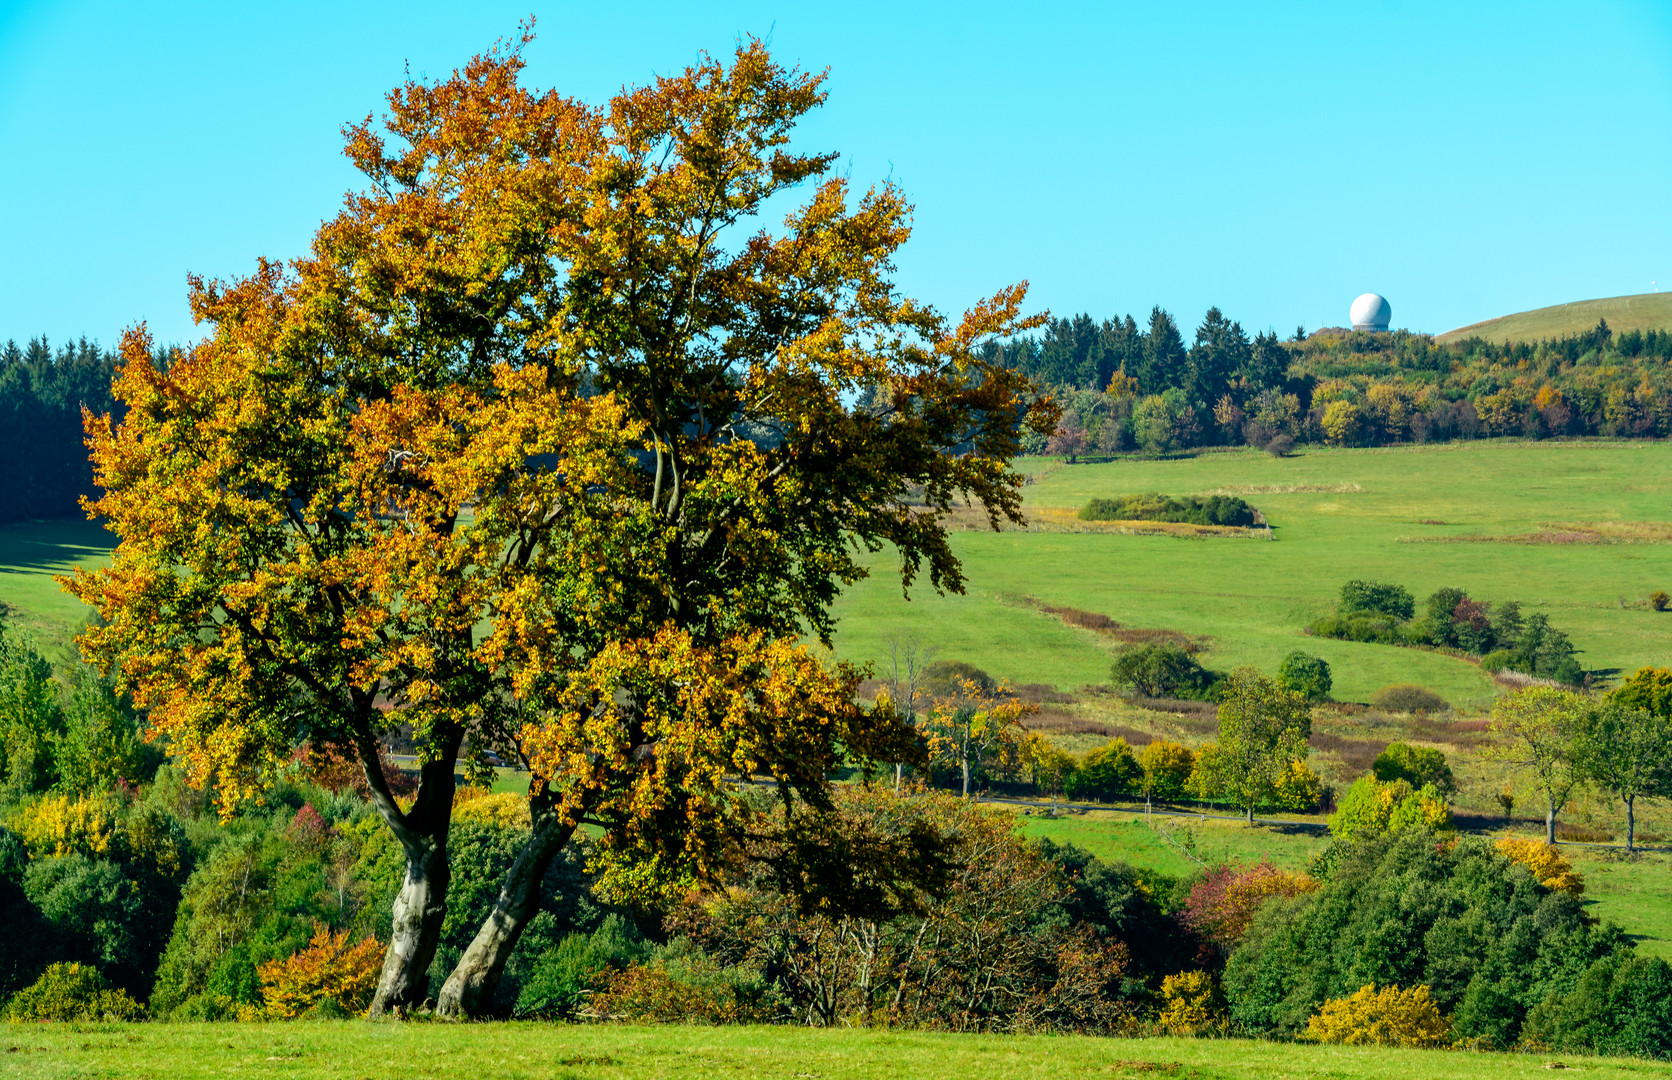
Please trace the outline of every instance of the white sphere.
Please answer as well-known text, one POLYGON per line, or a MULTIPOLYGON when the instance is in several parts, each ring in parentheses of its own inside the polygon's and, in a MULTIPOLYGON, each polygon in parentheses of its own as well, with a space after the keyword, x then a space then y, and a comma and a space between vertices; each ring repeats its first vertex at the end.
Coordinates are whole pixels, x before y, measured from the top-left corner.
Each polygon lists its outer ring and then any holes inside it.
POLYGON ((1375 293, 1364 293, 1351 304, 1350 315, 1351 324, 1354 330, 1387 331, 1391 320, 1391 306, 1385 298, 1375 293))

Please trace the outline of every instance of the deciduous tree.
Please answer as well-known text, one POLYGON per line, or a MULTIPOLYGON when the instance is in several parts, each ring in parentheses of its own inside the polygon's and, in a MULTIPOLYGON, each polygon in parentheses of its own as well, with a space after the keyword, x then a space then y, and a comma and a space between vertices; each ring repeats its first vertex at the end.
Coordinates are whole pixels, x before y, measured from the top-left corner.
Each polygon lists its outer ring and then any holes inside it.
POLYGON ((783 69, 757 41, 594 107, 520 86, 522 37, 434 83, 412 80, 389 95, 389 116, 349 127, 347 153, 371 184, 320 230, 308 257, 224 284, 192 280, 192 308, 210 336, 166 365, 155 365, 142 330, 125 340, 117 394, 131 409, 120 425, 92 417, 88 432, 105 497, 92 506, 122 537, 111 566, 71 585, 108 620, 82 639, 87 652, 119 671, 158 729, 228 809, 258 794, 301 741, 354 754, 408 864, 373 1013, 420 1003, 446 902, 448 823, 459 747, 497 750, 531 769, 530 837, 489 916, 440 995, 443 1014, 482 1009, 535 906, 544 870, 583 822, 603 829, 598 850, 624 888, 705 873, 761 821, 736 794, 736 777, 770 773, 800 829, 828 809, 825 777, 839 759, 910 761, 914 737, 894 713, 855 707, 856 670, 826 667, 799 640, 830 635, 833 598, 866 571, 857 549, 896 549, 903 583, 958 590, 964 581, 944 528, 955 503, 981 505, 992 523, 1021 520, 1018 476, 1008 467, 1023 427, 1050 432, 1056 411, 979 346, 1038 324, 1020 315, 1023 287, 1007 288, 954 323, 896 292, 891 276, 911 208, 889 184, 855 197, 828 155, 790 149, 795 122, 823 101, 822 76, 783 69), (378 760, 377 738, 404 722, 420 748, 421 782, 413 802, 397 801, 378 760), (758 227, 766 204, 803 183, 812 190, 778 229, 758 227))

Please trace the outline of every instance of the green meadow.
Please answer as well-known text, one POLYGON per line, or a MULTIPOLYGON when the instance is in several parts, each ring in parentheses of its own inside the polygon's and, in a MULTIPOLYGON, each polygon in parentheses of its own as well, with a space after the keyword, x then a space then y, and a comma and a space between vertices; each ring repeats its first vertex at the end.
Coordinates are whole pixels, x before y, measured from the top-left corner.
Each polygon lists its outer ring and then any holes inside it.
POLYGON ((1616 333, 1637 330, 1672 328, 1672 292, 1622 296, 1565 303, 1499 317, 1456 329, 1436 336, 1436 341, 1442 344, 1471 337, 1478 337, 1497 342, 1533 342, 1592 330, 1604 319, 1616 333))
POLYGON ((1074 511, 1091 498, 1152 491, 1175 495, 1221 491, 1241 496, 1265 513, 1275 539, 1126 535, 1056 524, 996 533, 971 527, 952 536, 969 581, 966 594, 940 596, 921 582, 904 598, 891 552, 877 555, 870 577, 845 594, 839 605, 838 655, 886 668, 892 645, 914 640, 943 659, 965 660, 1014 683, 1049 683, 1065 690, 1106 681, 1114 642, 1037 611, 1031 600, 1104 614, 1129 627, 1168 629, 1211 638, 1204 662, 1222 670, 1249 663, 1269 672, 1292 650, 1301 647, 1330 661, 1338 700, 1361 701, 1391 683, 1420 683, 1462 706, 1482 706, 1494 695, 1491 680, 1467 661, 1417 650, 1307 638, 1301 627, 1329 609, 1343 580, 1365 577, 1402 583, 1420 599, 1440 586, 1462 587, 1478 600, 1521 600, 1525 612, 1541 611, 1573 638, 1586 668, 1632 670, 1641 664, 1672 664, 1672 614, 1650 611, 1645 598, 1657 588, 1672 590, 1672 455, 1664 443, 1640 441, 1497 441, 1363 450, 1312 448, 1282 460, 1257 451, 1210 453, 1180 460, 1121 459, 1077 465, 1029 458, 1025 504, 1030 511, 1074 511), (1517 542, 1578 523, 1588 542, 1517 542))
POLYGON ((692 1078, 823 1078, 827 1080, 934 1080, 957 1075, 992 1080, 1051 1080, 1087 1077, 1160 1077, 1172 1080, 1304 1080, 1345 1077, 1394 1080, 1437 1076, 1466 1080, 1545 1076, 1550 1068, 1571 1068, 1597 1080, 1672 1076, 1672 1065, 1640 1060, 1278 1043, 1236 1039, 1124 1038, 956 1034, 915 1031, 752 1027, 645 1026, 515 1023, 407 1024, 340 1021, 279 1024, 8 1025, 1 1032, 0 1076, 54 1080, 119 1077, 129 1080, 188 1080, 230 1076, 278 1080, 453 1080, 688 1080, 692 1078))

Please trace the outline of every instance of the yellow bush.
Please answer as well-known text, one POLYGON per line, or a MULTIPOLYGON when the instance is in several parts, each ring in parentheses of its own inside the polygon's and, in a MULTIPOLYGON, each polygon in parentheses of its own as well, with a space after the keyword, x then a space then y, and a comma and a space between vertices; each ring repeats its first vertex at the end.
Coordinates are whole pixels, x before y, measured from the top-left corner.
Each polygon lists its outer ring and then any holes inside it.
POLYGON ((45 796, 21 808, 12 820, 11 827, 33 857, 79 854, 97 858, 109 856, 120 826, 116 815, 104 801, 60 794, 45 796))
POLYGON ((1426 984, 1405 990, 1391 986, 1378 991, 1371 983, 1349 997, 1327 1001, 1309 1021, 1304 1037, 1315 1042, 1357 1045, 1364 1044, 1409 1047, 1443 1046, 1450 1041, 1450 1025, 1433 1000, 1426 984))
POLYGON ((335 935, 325 925, 317 923, 309 946, 286 958, 261 964, 258 969, 267 1016, 282 1019, 295 1019, 320 1009, 333 1009, 351 1015, 359 1015, 369 1007, 381 973, 383 945, 371 936, 350 946, 347 929, 335 935))
POLYGON ((1276 802, 1283 809, 1296 812, 1310 811, 1318 806, 1323 797, 1323 781, 1303 760, 1291 760, 1285 769, 1275 780, 1273 786, 1276 802))
POLYGON ((527 799, 519 793, 509 792, 494 794, 479 795, 463 802, 455 801, 452 820, 456 822, 472 822, 487 825, 505 826, 515 828, 530 828, 531 820, 527 799))
POLYGON ((1165 977, 1162 984, 1162 1008, 1159 1015, 1159 1022, 1170 1034, 1190 1035, 1221 1022, 1222 1010, 1218 989, 1212 975, 1205 971, 1188 971, 1165 977))
POLYGON ((1549 888, 1576 896, 1582 895, 1584 888, 1583 878, 1559 852, 1556 847, 1537 840, 1506 838, 1496 842, 1497 850, 1515 863, 1527 867, 1535 879, 1549 888))
POLYGON ((16 994, 7 1005, 3 1015, 11 1022, 40 1021, 131 1021, 144 1019, 145 1009, 124 991, 110 987, 93 967, 75 963, 56 963, 49 966, 34 984, 16 994))

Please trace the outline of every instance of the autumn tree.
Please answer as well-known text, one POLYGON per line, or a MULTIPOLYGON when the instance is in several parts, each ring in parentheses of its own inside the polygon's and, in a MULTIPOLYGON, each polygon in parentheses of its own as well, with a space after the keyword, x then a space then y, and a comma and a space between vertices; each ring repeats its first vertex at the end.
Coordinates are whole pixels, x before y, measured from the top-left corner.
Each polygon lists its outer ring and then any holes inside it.
POLYGON ((1202 756, 1199 762, 1211 772, 1211 787, 1228 795, 1245 810, 1248 822, 1252 824, 1254 807, 1273 798, 1276 783, 1292 761, 1304 760, 1311 731, 1310 708, 1305 698, 1248 668, 1238 668, 1225 681, 1218 710, 1219 736, 1215 754, 1202 756))
POLYGON ((601 830, 596 852, 614 889, 631 890, 705 875, 767 827, 803 838, 775 849, 807 853, 830 806, 826 776, 838 762, 913 760, 914 735, 893 711, 856 707, 857 670, 824 664, 800 642, 830 636, 832 600, 865 572, 860 549, 898 551, 902 585, 963 588, 944 525, 955 504, 979 504, 993 523, 1021 520, 1018 477, 1009 466, 1023 427, 1052 431, 1056 411, 979 346, 1037 324, 1020 315, 1023 287, 1008 288, 955 323, 896 292, 891 277, 911 208, 889 184, 855 196, 830 155, 797 153, 788 145, 796 121, 823 102, 822 77, 779 67, 757 41, 594 107, 519 85, 526 35, 437 82, 410 81, 389 94, 389 115, 347 128, 347 153, 370 184, 319 230, 309 256, 229 283, 193 282, 193 310, 210 335, 162 369, 141 331, 128 336, 117 394, 131 410, 119 427, 94 417, 88 427, 104 498, 92 506, 122 537, 111 566, 72 584, 106 619, 82 644, 121 675, 175 749, 228 808, 257 795, 300 741, 355 755, 408 863, 373 1013, 419 1004, 447 896, 446 842, 455 760, 466 738, 528 767, 531 832, 489 916, 441 991, 440 1013, 480 1013, 537 904, 543 871, 583 823, 601 830), (423 765, 415 799, 396 800, 376 756, 379 735, 410 723, 423 765), (773 825, 738 792, 738 777, 772 775, 785 810, 773 825), (799 185, 811 191, 779 227, 761 224, 763 206, 799 185))

